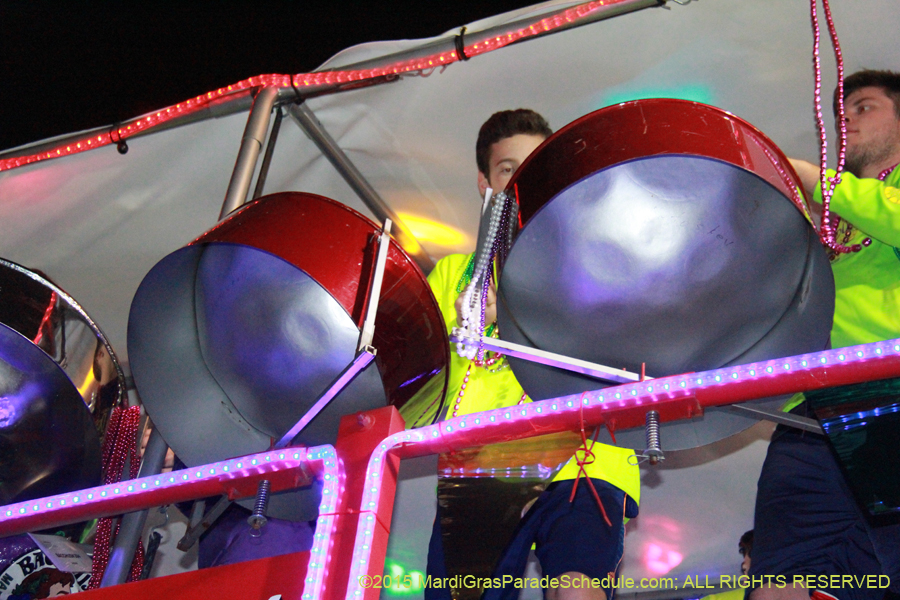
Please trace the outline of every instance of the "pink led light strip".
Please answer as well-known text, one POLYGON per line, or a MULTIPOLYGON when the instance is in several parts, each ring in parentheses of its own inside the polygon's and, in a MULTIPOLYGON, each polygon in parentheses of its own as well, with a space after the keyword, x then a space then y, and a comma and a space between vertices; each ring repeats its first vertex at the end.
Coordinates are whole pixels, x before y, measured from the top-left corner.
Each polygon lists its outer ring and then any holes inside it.
MULTIPOLYGON (((157 111, 119 128, 64 144, 43 152, 0 160, 0 172, 33 163, 79 153, 113 144, 152 129, 179 117, 183 117, 203 109, 213 102, 239 92, 266 86, 299 89, 366 81, 384 77, 394 77, 404 74, 425 72, 457 62, 459 58, 455 50, 399 62, 383 67, 345 71, 329 71, 293 75, 271 74, 256 76, 157 111)), ((626 2, 630 0, 594 0, 569 9, 517 30, 466 46, 464 51, 468 58, 499 49, 516 42, 574 24, 590 16, 602 8, 626 2)))
POLYGON ((612 416, 641 407, 659 407, 668 402, 696 398, 703 407, 719 406, 764 397, 900 376, 900 339, 886 341, 689 374, 666 377, 517 406, 458 417, 435 425, 397 433, 384 440, 370 458, 366 475, 366 487, 360 510, 364 515, 359 522, 346 598, 353 600, 361 599, 366 591, 360 585, 361 577, 367 574, 371 557, 373 534, 376 526, 385 456, 393 450, 403 457, 419 456, 502 441, 530 437, 567 430, 579 423, 582 403, 586 423, 590 425, 603 422, 606 415, 612 416))
POLYGON ((224 493, 227 485, 251 477, 257 479, 286 475, 299 471, 306 473, 311 465, 318 462, 322 466, 316 469, 323 481, 322 495, 313 546, 311 550, 304 587, 303 600, 312 600, 321 597, 330 559, 329 553, 333 542, 335 513, 342 476, 334 448, 328 444, 307 449, 293 448, 245 456, 206 465, 43 498, 0 507, 0 536, 11 535, 60 523, 76 522, 92 516, 117 514, 206 496, 224 493), (38 516, 44 519, 43 525, 38 520, 38 516))

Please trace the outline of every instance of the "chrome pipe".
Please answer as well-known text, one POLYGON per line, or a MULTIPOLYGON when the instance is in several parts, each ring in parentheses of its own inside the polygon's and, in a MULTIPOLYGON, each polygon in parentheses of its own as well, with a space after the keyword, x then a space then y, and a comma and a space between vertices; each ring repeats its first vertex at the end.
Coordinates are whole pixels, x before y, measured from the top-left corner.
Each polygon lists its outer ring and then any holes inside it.
POLYGON ((264 87, 258 93, 254 100, 242 139, 238 155, 219 218, 221 220, 245 203, 261 149, 264 144, 270 121, 271 114, 279 94, 278 88, 272 87, 264 87))

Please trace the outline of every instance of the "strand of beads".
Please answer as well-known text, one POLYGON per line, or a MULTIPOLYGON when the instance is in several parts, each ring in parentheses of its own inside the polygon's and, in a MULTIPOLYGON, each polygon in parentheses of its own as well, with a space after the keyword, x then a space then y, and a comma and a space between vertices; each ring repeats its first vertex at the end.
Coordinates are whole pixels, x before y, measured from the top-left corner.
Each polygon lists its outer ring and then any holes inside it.
POLYGON ((475 257, 474 252, 470 257, 464 269, 463 274, 458 283, 456 289, 456 293, 462 293, 471 281, 474 271, 474 263, 475 257))
MULTIPOLYGON (((456 397, 453 408, 452 407, 451 417, 457 417, 462 401, 465 396, 472 372, 473 365, 478 366, 476 362, 473 360, 470 361, 459 392, 456 397)), ((521 405, 525 403, 527 399, 527 394, 523 392, 517 404, 517 405, 521 405)), ((497 372, 495 371, 489 371, 490 372, 497 372)))
MULTIPOLYGON (((104 459, 104 483, 109 484, 121 481, 126 460, 130 458, 130 479, 137 476, 139 464, 139 458, 136 446, 136 437, 140 419, 140 406, 131 407, 117 406, 112 411, 101 452, 104 459)), ((94 545, 94 559, 92 565, 92 575, 88 589, 97 589, 100 585, 105 570, 109 560, 111 543, 114 536, 112 528, 113 519, 108 516, 99 520, 94 545)), ((138 546, 132 563, 131 574, 140 573, 143 560, 142 544, 138 546)))
POLYGON ((843 220, 837 213, 832 213, 834 231, 836 239, 838 234, 841 230, 841 225, 843 222, 843 235, 841 236, 840 245, 847 248, 847 252, 841 252, 829 247, 827 248, 829 259, 833 261, 840 255, 844 253, 855 253, 861 251, 862 248, 871 245, 872 241, 871 237, 865 237, 859 244, 848 245, 852 236, 854 228, 852 224, 843 220))
POLYGON ((844 167, 846 152, 846 126, 843 99, 843 59, 832 17, 828 0, 822 0, 826 20, 834 51, 837 68, 838 84, 837 98, 838 102, 838 117, 840 136, 838 151, 838 161, 835 177, 828 177, 826 168, 827 158, 827 138, 821 106, 821 67, 819 53, 820 34, 817 11, 817 0, 811 0, 811 15, 814 38, 813 53, 815 77, 815 98, 816 120, 820 141, 820 183, 823 205, 820 233, 823 243, 835 253, 846 253, 854 251, 836 240, 838 222, 832 223, 829 207, 835 186, 840 183, 840 175, 844 167))
MULTIPOLYGON (((491 246, 491 258, 500 257, 504 260, 511 244, 511 232, 510 221, 512 209, 517 204, 509 200, 505 193, 500 193, 496 199, 500 214, 499 224, 491 246)), ((483 291, 481 309, 481 323, 483 328, 485 317, 487 297, 490 281, 490 277, 485 277, 483 287, 483 291)), ((484 360, 485 349, 482 342, 478 347, 477 356, 477 360, 484 360)), ((492 279, 493 273, 493 268, 488 272, 492 279)), ((494 333, 498 333, 495 329, 494 333)))
MULTIPOLYGON (((859 252, 864 247, 868 247, 872 242, 872 237, 866 237, 858 244, 848 245, 853 233, 853 225, 847 221, 842 221, 841 217, 835 213, 831 213, 834 220, 834 231, 836 235, 839 230, 841 223, 844 222, 844 229, 841 244, 845 247, 852 253, 859 252)), ((884 181, 897 166, 895 165, 882 171, 878 176, 879 180, 884 181)), ((829 248, 828 255, 830 260, 835 260, 841 253, 829 248)))
MULTIPOLYGON (((484 302, 486 298, 485 276, 493 260, 494 250, 494 241, 496 237, 500 222, 502 210, 506 197, 502 192, 491 199, 491 215, 483 248, 487 251, 483 251, 476 262, 471 282, 467 286, 462 305, 462 322, 460 326, 464 336, 470 338, 480 338, 484 329, 484 302), (481 315, 478 323, 472 323, 473 306, 481 305, 481 315)), ((457 352, 460 356, 472 359, 478 354, 478 347, 461 342, 456 342, 457 352)))

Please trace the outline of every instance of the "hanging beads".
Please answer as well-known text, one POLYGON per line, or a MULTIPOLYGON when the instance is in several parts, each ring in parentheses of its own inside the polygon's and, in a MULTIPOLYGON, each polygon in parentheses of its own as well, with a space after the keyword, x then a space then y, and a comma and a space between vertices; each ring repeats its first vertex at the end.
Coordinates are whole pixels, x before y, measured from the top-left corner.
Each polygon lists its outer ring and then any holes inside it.
MULTIPOLYGON (((498 231, 506 198, 505 194, 501 192, 491 199, 491 215, 483 248, 487 250, 480 254, 474 268, 472 278, 464 294, 462 306, 462 321, 460 325, 463 336, 471 338, 480 338, 484 329, 484 315, 487 292, 490 282, 488 278, 492 273, 491 267, 494 255, 494 244, 498 231), (478 324, 472 322, 473 307, 477 305, 481 306, 480 317, 478 324)), ((468 345, 462 342, 457 342, 457 352, 460 356, 473 359, 479 354, 480 349, 483 357, 483 348, 468 345)))
MULTIPOLYGON (((851 238, 853 231, 853 227, 851 223, 843 221, 844 225, 841 245, 849 250, 846 250, 851 253, 859 252, 863 247, 867 247, 871 245, 872 241, 872 237, 865 237, 859 244, 847 245, 851 238)), ((838 233, 842 221, 841 217, 834 212, 832 216, 834 220, 834 232, 838 233)), ((878 179, 884 181, 898 165, 894 166, 884 170, 879 174, 878 179)), ((841 253, 829 247, 828 252, 829 260, 834 261, 841 253)))
POLYGON ((816 120, 820 141, 820 183, 823 205, 821 226, 819 234, 824 244, 835 254, 853 252, 852 248, 839 243, 836 239, 838 222, 832 223, 829 208, 835 186, 840 183, 840 175, 843 171, 846 153, 846 128, 843 93, 843 61, 840 46, 827 0, 822 0, 826 20, 834 51, 837 68, 838 88, 837 92, 839 133, 838 162, 835 177, 828 177, 826 169, 827 159, 827 135, 822 114, 821 95, 821 67, 819 53, 820 34, 817 10, 817 0, 811 0, 811 15, 814 39, 813 54, 815 81, 815 98, 816 120))

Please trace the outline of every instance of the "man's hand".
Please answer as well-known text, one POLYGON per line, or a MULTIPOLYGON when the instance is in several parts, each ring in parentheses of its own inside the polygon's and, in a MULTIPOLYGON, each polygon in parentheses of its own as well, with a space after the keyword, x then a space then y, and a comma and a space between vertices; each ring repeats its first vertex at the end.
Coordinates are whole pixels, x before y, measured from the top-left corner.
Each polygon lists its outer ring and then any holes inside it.
MULTIPOLYGON (((496 294, 495 285, 492 280, 489 285, 485 311, 485 326, 495 322, 497 313, 496 308, 496 294)), ((462 326, 462 314, 463 300, 465 295, 465 291, 458 296, 455 306, 457 317, 457 324, 462 326)), ((475 319, 480 318, 480 310, 475 309, 470 318, 475 319)))
POLYGON ((818 166, 804 160, 789 158, 790 162, 800 179, 802 184, 803 190, 807 197, 811 198, 816 187, 819 182, 820 174, 820 170, 818 166))

